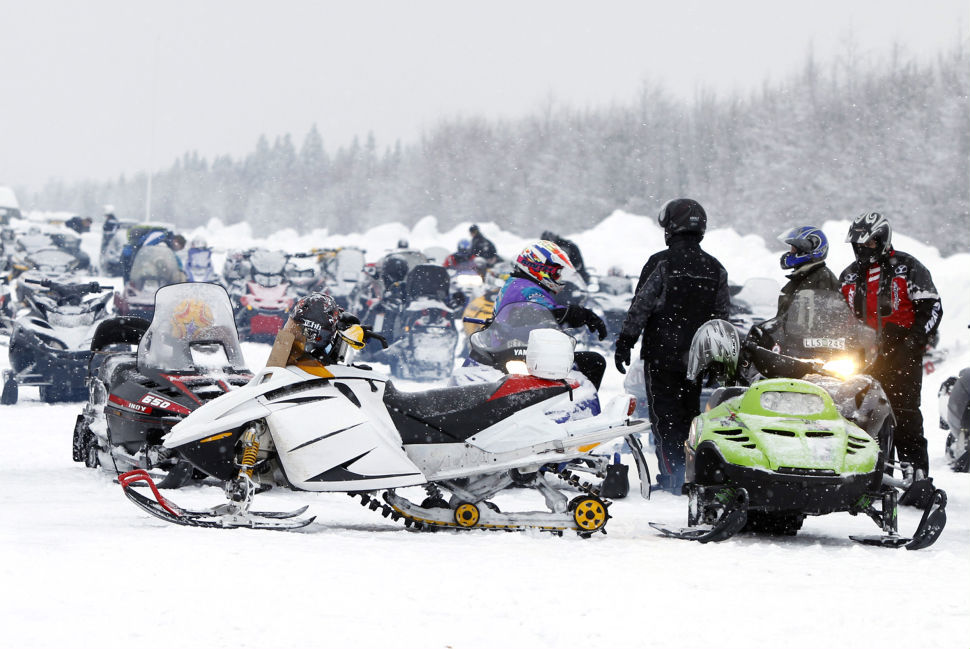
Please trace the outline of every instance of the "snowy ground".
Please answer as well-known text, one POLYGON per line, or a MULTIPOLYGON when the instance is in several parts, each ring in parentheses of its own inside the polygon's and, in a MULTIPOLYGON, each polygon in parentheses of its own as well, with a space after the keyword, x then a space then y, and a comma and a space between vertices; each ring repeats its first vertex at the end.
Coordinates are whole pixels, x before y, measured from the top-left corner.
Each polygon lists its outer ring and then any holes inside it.
MULTIPOLYGON (((587 540, 530 533, 412 532, 364 508, 346 496, 274 491, 259 496, 261 509, 290 509, 306 503, 318 521, 298 533, 180 528, 147 516, 127 501, 111 476, 71 462, 70 436, 80 404, 50 406, 37 401, 36 389, 22 388, 20 404, 0 410, 0 507, 5 525, 0 527, 1 647, 155 647, 164 645, 214 647, 706 647, 967 647, 970 638, 970 475, 954 475, 943 464, 944 435, 936 426, 936 391, 942 379, 970 364, 967 344, 967 255, 933 260, 909 246, 931 268, 944 296, 945 318, 960 319, 943 333, 951 357, 924 381, 923 407, 933 476, 949 494, 949 525, 935 546, 920 552, 863 547, 847 540, 848 533, 877 533, 871 520, 841 514, 809 519, 796 538, 769 539, 744 536, 709 546, 661 538, 647 521, 685 522, 686 499, 660 493, 647 503, 634 496, 614 504, 607 534, 587 540)), ((213 486, 179 490, 176 500, 187 505, 215 503, 221 495, 213 486)), ((775 257, 757 240, 747 268, 777 277, 775 257)), ((528 489, 498 500, 503 509, 540 507, 541 498, 528 489)), ((247 344, 245 351, 251 366, 259 366, 269 347, 247 344)), ((903 507, 899 522, 903 534, 915 528, 919 513, 903 507)), ((603 388, 607 396, 620 390, 621 376, 610 368, 603 388)), ((601 231, 590 233, 589 258, 610 259, 594 240, 601 231)), ((737 245, 738 236, 724 231, 725 245, 737 245)), ((0 348, 0 369, 8 365, 0 348)))

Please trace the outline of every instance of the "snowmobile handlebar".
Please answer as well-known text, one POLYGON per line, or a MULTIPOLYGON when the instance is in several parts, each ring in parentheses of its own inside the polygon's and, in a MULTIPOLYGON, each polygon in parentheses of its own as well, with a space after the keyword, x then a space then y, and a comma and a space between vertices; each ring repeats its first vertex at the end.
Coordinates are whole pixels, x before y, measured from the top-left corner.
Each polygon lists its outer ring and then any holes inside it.
POLYGON ((386 339, 383 335, 376 333, 372 331, 370 325, 362 326, 364 332, 365 340, 376 340, 381 343, 383 349, 387 349, 389 345, 386 339))

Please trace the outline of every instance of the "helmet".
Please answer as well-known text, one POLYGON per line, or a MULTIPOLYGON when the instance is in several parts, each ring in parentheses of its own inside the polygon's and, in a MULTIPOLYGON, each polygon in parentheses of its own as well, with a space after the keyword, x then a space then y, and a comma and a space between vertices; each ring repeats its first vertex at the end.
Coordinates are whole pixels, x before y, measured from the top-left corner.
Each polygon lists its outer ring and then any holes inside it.
POLYGON ((467 239, 460 239, 457 245, 457 251, 460 253, 467 253, 471 251, 471 242, 467 239))
POLYGON ((304 346, 305 351, 315 356, 326 351, 332 340, 340 314, 340 310, 335 300, 329 295, 321 293, 311 293, 298 301, 291 314, 291 318, 299 327, 305 339, 304 346))
POLYGON ((707 372, 713 372, 724 382, 736 374, 740 353, 740 339, 736 328, 727 320, 715 319, 705 323, 695 332, 690 346, 687 375, 689 380, 695 381, 707 372))
POLYGON ((698 202, 687 198, 679 198, 667 201, 661 208, 658 215, 658 223, 664 228, 667 238, 674 234, 687 233, 694 233, 702 235, 706 232, 707 218, 705 210, 698 202))
POLYGON ((563 268, 575 269, 566 254, 554 243, 544 240, 538 240, 525 248, 520 252, 513 264, 515 268, 540 285, 554 293, 558 293, 562 289, 563 285, 559 280, 563 268))
POLYGON ((196 237, 192 239, 189 247, 195 249, 204 249, 208 247, 207 243, 205 239, 201 237, 196 237))
POLYGON ((408 270, 408 265, 406 260, 399 256, 392 255, 384 260, 381 269, 381 274, 384 281, 387 285, 405 280, 408 270))
POLYGON ((106 216, 110 216, 114 217, 115 209, 113 205, 108 204, 104 206, 104 215, 106 216))
POLYGON ((397 248, 400 249, 405 249, 409 248, 409 242, 406 238, 402 238, 398 240, 397 244, 397 248))
POLYGON ((479 234, 480 230, 476 223, 469 226, 469 233, 473 235, 479 234))
POLYGON ((850 227, 845 241, 851 243, 857 260, 860 264, 872 264, 889 254, 891 247, 892 228, 888 220, 878 212, 866 212, 856 217, 850 227), (868 247, 870 242, 876 243, 874 247, 868 247))
POLYGON ((777 236, 778 240, 794 248, 794 252, 789 251, 781 256, 780 263, 782 269, 793 269, 810 262, 823 260, 827 257, 828 249, 828 243, 827 238, 820 228, 812 226, 800 226, 787 231, 777 236))

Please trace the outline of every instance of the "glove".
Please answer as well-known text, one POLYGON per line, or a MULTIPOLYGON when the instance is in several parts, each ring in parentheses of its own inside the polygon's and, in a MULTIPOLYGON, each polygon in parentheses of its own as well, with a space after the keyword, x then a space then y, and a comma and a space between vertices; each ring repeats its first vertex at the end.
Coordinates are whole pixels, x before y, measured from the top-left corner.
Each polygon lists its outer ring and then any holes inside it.
POLYGON ((559 323, 571 328, 577 328, 585 326, 592 332, 596 332, 601 340, 605 339, 607 332, 605 324, 601 318, 594 312, 588 308, 576 305, 570 305, 553 310, 553 312, 559 323))
POLYGON ((337 325, 339 330, 345 330, 355 324, 360 324, 360 321, 358 317, 348 312, 345 311, 340 313, 337 325))
POLYGON ((622 335, 617 340, 616 345, 616 349, 614 357, 615 364, 621 375, 626 373, 626 366, 631 363, 631 351, 634 343, 622 335))

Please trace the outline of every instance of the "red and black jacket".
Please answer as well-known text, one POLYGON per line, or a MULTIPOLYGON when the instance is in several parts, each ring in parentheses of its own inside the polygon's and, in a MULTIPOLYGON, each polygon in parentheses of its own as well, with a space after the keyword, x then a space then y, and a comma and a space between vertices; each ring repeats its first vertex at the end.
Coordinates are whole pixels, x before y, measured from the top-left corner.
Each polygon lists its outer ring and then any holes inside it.
POLYGON ((841 273, 840 280, 843 296, 856 315, 883 337, 890 332, 900 335, 916 337, 923 345, 938 327, 942 316, 942 306, 940 298, 929 271, 911 255, 891 249, 888 257, 865 268, 855 261, 841 273))

